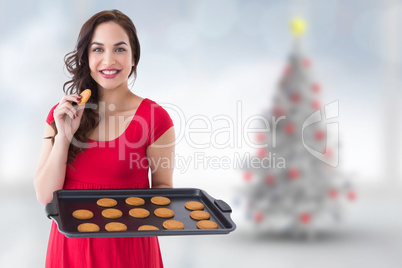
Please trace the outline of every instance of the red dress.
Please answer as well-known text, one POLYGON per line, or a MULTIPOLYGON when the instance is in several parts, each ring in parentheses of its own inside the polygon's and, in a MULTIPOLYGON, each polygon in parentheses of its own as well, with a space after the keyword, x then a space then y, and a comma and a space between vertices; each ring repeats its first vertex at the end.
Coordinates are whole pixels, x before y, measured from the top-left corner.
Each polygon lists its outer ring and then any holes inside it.
MULTIPOLYGON (((88 146, 83 153, 78 154, 72 163, 73 168, 67 166, 65 181, 63 189, 116 189, 149 188, 148 172, 149 168, 146 156, 146 149, 173 125, 172 121, 167 112, 160 106, 151 100, 145 98, 140 104, 133 118, 124 132, 116 139, 109 141, 100 141, 88 140, 88 146)), ((48 245, 46 263, 46 268, 114 268, 145 267, 150 268, 163 267, 159 245, 157 237, 121 238, 68 238, 59 232, 53 220, 48 245)), ((54 120, 53 112, 57 105, 51 109, 46 121, 49 125, 54 120)))

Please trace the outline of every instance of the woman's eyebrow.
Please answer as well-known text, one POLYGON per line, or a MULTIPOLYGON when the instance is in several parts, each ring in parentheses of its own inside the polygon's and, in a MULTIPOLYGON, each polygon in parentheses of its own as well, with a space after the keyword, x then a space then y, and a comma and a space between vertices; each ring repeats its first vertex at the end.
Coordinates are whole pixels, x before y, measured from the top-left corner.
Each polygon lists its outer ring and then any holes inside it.
POLYGON ((122 41, 120 42, 119 42, 113 45, 115 46, 124 45, 128 46, 126 42, 122 41))
POLYGON ((94 45, 99 45, 103 46, 103 44, 98 42, 92 42, 91 46, 94 45))
MULTIPOLYGON (((126 42, 122 41, 120 42, 119 42, 113 45, 115 46, 124 45, 128 46, 126 42)), ((92 42, 91 46, 94 45, 98 45, 102 46, 105 44, 97 42, 92 42)))

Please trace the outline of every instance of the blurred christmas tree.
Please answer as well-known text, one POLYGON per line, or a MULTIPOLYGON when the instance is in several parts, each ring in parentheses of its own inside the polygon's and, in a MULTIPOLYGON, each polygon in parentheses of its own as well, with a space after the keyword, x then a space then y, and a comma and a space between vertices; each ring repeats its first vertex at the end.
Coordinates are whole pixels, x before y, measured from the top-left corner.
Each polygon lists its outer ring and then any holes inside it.
POLYGON ((305 31, 306 25, 302 19, 298 18, 292 21, 291 26, 294 37, 294 47, 275 96, 272 110, 264 116, 270 121, 274 127, 258 134, 256 140, 259 146, 254 156, 261 161, 252 160, 244 174, 247 185, 246 190, 248 218, 252 220, 256 226, 255 230, 273 230, 295 234, 312 235, 324 218, 340 219, 343 201, 353 201, 356 197, 355 192, 345 177, 338 169, 338 123, 330 121, 338 116, 338 102, 334 102, 322 107, 320 100, 321 85, 312 78, 312 61, 303 55, 301 47, 301 39, 305 31), (280 158, 284 159, 280 165, 273 166, 274 160, 280 158), (336 132, 334 136, 330 134, 336 132))

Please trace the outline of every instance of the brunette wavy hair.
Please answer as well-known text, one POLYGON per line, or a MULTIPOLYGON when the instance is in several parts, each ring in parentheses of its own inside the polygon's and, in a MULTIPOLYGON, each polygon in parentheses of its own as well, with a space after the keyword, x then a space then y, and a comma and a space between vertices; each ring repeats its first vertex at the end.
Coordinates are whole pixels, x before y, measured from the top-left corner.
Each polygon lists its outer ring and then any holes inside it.
MULTIPOLYGON (((97 84, 91 76, 89 67, 88 52, 91 40, 95 29, 99 24, 107 22, 114 22, 121 26, 128 35, 132 52, 134 65, 128 77, 134 76, 135 79, 137 75, 137 67, 140 57, 140 44, 137 36, 136 29, 130 18, 119 10, 105 10, 94 15, 83 25, 79 34, 75 50, 65 55, 64 60, 66 69, 72 75, 71 80, 67 81, 63 86, 64 93, 69 95, 74 94, 79 94, 88 87, 92 92, 91 96, 87 103, 92 108, 86 108, 84 112, 78 129, 74 135, 74 139, 81 144, 87 144, 89 135, 99 124, 99 97, 97 84)), ((85 150, 85 146, 78 146, 71 142, 69 147, 67 163, 71 166, 71 161, 72 163, 77 155, 85 150)), ((54 120, 51 125, 57 134, 57 129, 54 120)), ((50 137, 53 144, 55 136, 50 137)))

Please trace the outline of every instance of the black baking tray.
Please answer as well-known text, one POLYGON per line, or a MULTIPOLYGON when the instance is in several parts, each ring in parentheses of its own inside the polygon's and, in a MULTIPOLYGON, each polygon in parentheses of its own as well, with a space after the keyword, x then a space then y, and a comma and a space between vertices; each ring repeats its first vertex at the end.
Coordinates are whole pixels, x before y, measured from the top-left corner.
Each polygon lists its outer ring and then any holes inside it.
POLYGON ((236 226, 230 216, 232 211, 229 205, 222 200, 215 199, 203 190, 195 188, 165 188, 161 189, 124 189, 90 190, 59 190, 54 192, 52 201, 46 205, 45 210, 48 217, 53 219, 57 224, 59 231, 69 238, 74 238, 121 237, 144 237, 155 236, 188 235, 227 234, 235 230, 236 226), (186 209, 184 205, 188 201, 197 201, 203 203, 205 207, 204 210, 210 213, 211 217, 210 219, 218 224, 218 229, 198 229, 196 225, 197 221, 189 217, 190 211, 186 209), (156 217, 153 213, 155 209, 160 207, 164 207, 172 209, 175 213, 174 217, 169 219, 181 221, 184 225, 184 230, 165 230, 162 225, 165 220, 170 220, 156 217), (96 201, 101 198, 114 198, 118 203, 115 207, 123 212, 123 216, 119 219, 112 220, 105 218, 101 215, 101 210, 106 209, 97 205, 96 201), (147 209, 150 213, 150 216, 144 219, 138 219, 134 218, 129 215, 129 210, 135 207, 126 204, 125 199, 132 196, 139 197, 145 199, 145 204, 139 207, 147 209), (78 209, 88 209, 94 213, 94 217, 89 220, 78 220, 72 217, 72 212, 78 209), (121 232, 107 232, 104 227, 108 222, 119 222, 124 223, 127 227, 127 231, 121 232), (85 222, 89 222, 97 224, 100 228, 100 232, 77 232, 78 225, 85 222), (155 196, 161 196, 168 197, 172 202, 166 206, 160 206, 152 204, 149 200, 155 196), (148 224, 156 226, 160 230, 150 231, 137 231, 138 227, 144 224, 148 224))

